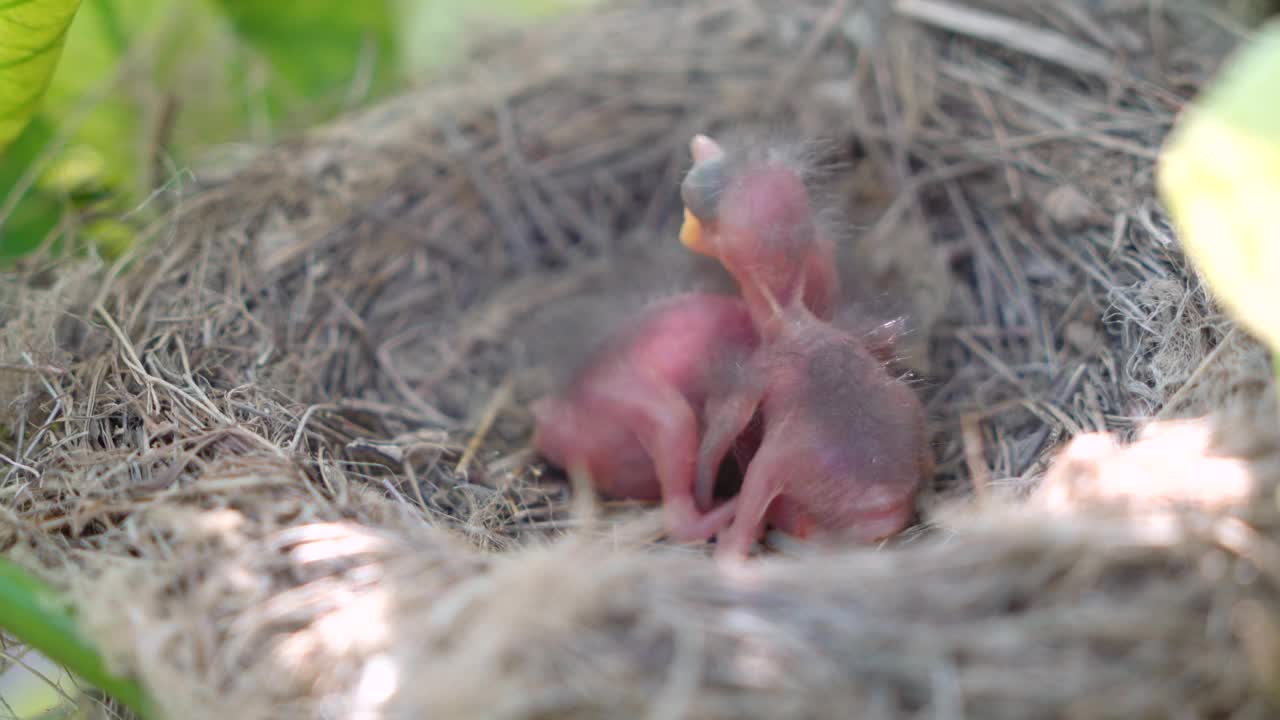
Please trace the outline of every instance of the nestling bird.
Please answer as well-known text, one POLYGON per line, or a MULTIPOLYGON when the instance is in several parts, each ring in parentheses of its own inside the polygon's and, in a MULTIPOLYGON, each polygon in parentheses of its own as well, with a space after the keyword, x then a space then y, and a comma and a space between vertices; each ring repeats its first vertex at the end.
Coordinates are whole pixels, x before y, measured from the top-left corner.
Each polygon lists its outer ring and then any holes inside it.
MULTIPOLYGON (((535 433, 533 445, 547 460, 571 471, 584 471, 599 491, 607 497, 663 501, 667 531, 675 539, 689 541, 709 539, 732 517, 727 504, 713 510, 712 486, 696 502, 693 495, 697 449, 700 443, 707 397, 728 395, 743 380, 741 374, 759 341, 748 303, 734 296, 689 291, 649 305, 633 321, 612 332, 570 380, 563 392, 534 403, 535 433)), ((715 204, 709 194, 719 186, 712 175, 726 165, 709 161, 724 157, 718 145, 697 138, 691 145, 696 171, 681 187, 685 203, 704 208, 715 204)), ((805 266, 805 282, 814 310, 827 318, 834 310, 837 283, 830 244, 811 243, 826 254, 813 254, 805 266)), ((745 467, 759 439, 759 427, 753 427, 724 443, 726 453, 731 447, 740 467, 745 467)), ((759 257, 762 268, 788 262, 785 257, 759 257)))
POLYGON ((736 297, 706 293, 683 293, 653 304, 603 343, 562 393, 534 403, 535 448, 550 461, 572 472, 585 471, 603 496, 663 501, 666 527, 671 537, 682 541, 709 540, 727 520, 732 507, 726 504, 712 511, 710 490, 705 503, 696 506, 693 494, 695 466, 705 402, 709 394, 732 381, 734 369, 745 362, 757 345, 757 334, 745 304, 736 297))
POLYGON ((692 143, 697 163, 685 182, 686 220, 680 239, 690 249, 718 259, 737 282, 761 341, 734 388, 707 400, 705 429, 699 451, 695 494, 701 504, 710 501, 715 471, 730 446, 758 413, 763 423, 761 443, 748 464, 730 524, 717 536, 717 558, 743 558, 768 524, 794 536, 845 535, 866 543, 895 534, 911 521, 917 489, 933 468, 922 407, 912 388, 886 370, 886 359, 893 355, 892 324, 873 334, 854 334, 828 323, 837 290, 829 243, 820 234, 801 173, 786 164, 769 160, 740 162, 726 156, 714 141, 701 136, 692 143))

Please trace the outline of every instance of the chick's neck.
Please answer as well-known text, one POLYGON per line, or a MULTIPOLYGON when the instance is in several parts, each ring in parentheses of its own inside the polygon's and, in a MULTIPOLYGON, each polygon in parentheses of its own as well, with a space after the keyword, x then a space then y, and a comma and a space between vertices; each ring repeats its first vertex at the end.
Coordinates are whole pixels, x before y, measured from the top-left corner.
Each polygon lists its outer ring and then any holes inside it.
POLYGON ((775 317, 801 315, 830 322, 840 295, 840 281, 834 270, 834 257, 830 247, 824 244, 815 244, 814 251, 802 260, 786 263, 790 270, 779 267, 780 263, 725 263, 738 284, 740 294, 755 326, 762 336, 767 335, 766 327, 775 317))
POLYGON ((788 277, 785 282, 766 282, 758 276, 751 276, 739 279, 740 292, 755 327, 765 341, 776 340, 785 330, 788 319, 801 315, 812 315, 805 302, 804 275, 788 277))

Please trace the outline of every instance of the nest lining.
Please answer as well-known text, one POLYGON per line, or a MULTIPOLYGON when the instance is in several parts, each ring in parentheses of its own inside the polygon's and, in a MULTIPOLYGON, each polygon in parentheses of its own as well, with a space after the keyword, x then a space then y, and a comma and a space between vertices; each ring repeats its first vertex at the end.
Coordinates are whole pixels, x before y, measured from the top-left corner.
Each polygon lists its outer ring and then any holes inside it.
POLYGON ((472 62, 410 95, 203 177, 154 231, 154 242, 110 269, 64 259, 32 268, 5 285, 0 380, 7 401, 1 423, 3 548, 80 597, 89 629, 123 669, 137 673, 174 717, 549 717, 832 717, 857 706, 868 717, 1264 716, 1276 585, 1275 503, 1174 516, 1087 506, 1062 517, 1010 502, 1031 490, 1062 440, 1093 429, 1130 433, 1149 420, 1217 413, 1224 448, 1255 463, 1260 497, 1272 486, 1271 385, 1266 354, 1211 303, 1153 197, 1152 161, 1176 113, 1238 39, 1197 5, 968 3, 963 11, 991 26, 989 12, 1066 44, 1066 55, 971 31, 942 32, 938 3, 631 2, 481 47, 472 62), (856 230, 846 252, 866 308, 909 317, 908 352, 934 425, 939 474, 924 503, 929 524, 893 547, 764 560, 740 577, 717 572, 697 550, 659 545, 653 510, 622 502, 596 506, 528 454, 528 403, 583 344, 639 299, 707 280, 706 269, 671 251, 690 134, 783 127, 793 136, 827 138, 839 207, 856 230), (949 515, 948 500, 980 499, 949 515))

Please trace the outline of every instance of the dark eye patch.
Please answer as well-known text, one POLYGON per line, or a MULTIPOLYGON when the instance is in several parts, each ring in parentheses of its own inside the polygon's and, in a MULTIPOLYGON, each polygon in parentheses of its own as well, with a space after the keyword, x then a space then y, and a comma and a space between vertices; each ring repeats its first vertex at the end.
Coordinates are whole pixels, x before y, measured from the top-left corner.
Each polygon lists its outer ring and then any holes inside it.
POLYGON ((681 185, 681 197, 684 205, 694 217, 705 223, 713 221, 717 216, 719 202, 724 190, 726 175, 724 158, 715 158, 694 166, 686 176, 681 185))

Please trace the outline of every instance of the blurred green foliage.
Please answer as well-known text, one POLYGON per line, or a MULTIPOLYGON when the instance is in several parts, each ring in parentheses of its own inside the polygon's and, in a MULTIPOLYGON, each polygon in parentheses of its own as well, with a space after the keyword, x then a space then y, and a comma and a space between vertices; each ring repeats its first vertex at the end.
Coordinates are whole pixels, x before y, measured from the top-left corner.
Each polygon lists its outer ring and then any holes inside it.
MULTIPOLYGON (((142 688, 133 680, 119 676, 110 671, 96 647, 80 633, 69 604, 38 579, 17 565, 0 557, 0 626, 46 657, 107 692, 143 717, 154 717, 150 702, 142 688)), ((43 714, 49 710, 47 702, 32 702, 32 692, 16 693, 11 686, 20 684, 23 679, 19 673, 0 674, 0 690, 5 690, 4 705, 16 713, 26 710, 43 714)))
POLYGON ((179 177, 178 169, 198 164, 202 153, 220 144, 242 141, 263 142, 307 127, 402 88, 425 70, 455 58, 465 48, 463 31, 473 23, 518 24, 591 2, 587 0, 499 0, 479 4, 463 0, 0 0, 0 263, 40 246, 94 248, 110 258, 130 246, 138 224, 147 221, 151 191, 179 177))
POLYGON ((1280 21, 1274 21, 1265 26, 1227 61, 1215 79, 1183 114, 1161 154, 1157 177, 1160 193, 1180 231, 1181 242, 1226 308, 1275 351, 1280 348, 1280 225, 1272 215, 1280 195, 1280 65, 1280 21))

